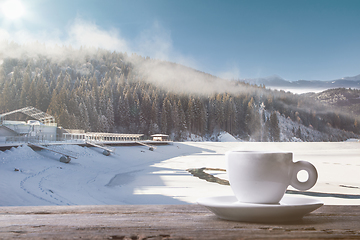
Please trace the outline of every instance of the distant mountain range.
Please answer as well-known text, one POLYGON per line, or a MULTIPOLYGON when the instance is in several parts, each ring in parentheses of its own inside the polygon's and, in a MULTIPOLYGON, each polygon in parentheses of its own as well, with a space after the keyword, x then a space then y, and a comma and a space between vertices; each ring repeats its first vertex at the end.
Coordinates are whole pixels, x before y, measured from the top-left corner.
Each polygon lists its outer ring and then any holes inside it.
POLYGON ((313 80, 306 80, 288 81, 278 76, 273 76, 265 78, 249 79, 242 79, 239 81, 245 82, 251 84, 261 85, 265 85, 265 87, 272 88, 280 88, 278 89, 288 88, 295 89, 293 88, 304 89, 315 89, 313 90, 321 89, 344 88, 353 88, 360 89, 360 74, 352 77, 346 77, 339 79, 329 81, 313 80))

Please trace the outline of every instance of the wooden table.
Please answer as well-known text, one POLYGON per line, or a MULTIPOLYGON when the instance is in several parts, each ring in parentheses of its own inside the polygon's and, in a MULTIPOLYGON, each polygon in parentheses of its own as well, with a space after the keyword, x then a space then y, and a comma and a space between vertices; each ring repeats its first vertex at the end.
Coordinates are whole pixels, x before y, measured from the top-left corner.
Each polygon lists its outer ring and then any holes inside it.
POLYGON ((194 205, 107 205, 105 206, 51 206, 29 207, 0 207, 0 239, 18 238, 23 239, 126 239, 259 239, 263 238, 284 239, 339 239, 360 239, 360 206, 324 206, 306 216, 299 222, 280 224, 260 224, 236 222, 221 220, 202 206, 194 205))

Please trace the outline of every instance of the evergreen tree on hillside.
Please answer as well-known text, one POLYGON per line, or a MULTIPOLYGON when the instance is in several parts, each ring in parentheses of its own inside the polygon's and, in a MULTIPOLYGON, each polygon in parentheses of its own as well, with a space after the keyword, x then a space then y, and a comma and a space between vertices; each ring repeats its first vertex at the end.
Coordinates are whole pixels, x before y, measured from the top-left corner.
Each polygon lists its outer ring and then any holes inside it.
POLYGON ((79 125, 80 129, 82 129, 86 131, 87 132, 91 131, 90 122, 89 122, 90 120, 87 108, 85 104, 86 103, 81 102, 79 105, 79 109, 80 113, 79 117, 81 120, 79 125))
MULTIPOLYGON (((324 113, 322 105, 311 102, 304 97, 288 93, 270 90, 235 81, 231 93, 219 92, 212 94, 193 95, 169 91, 147 80, 147 75, 143 73, 141 67, 135 67, 153 60, 136 55, 129 56, 125 53, 111 52, 99 49, 92 54, 88 54, 82 58, 70 58, 57 60, 40 56, 29 58, 15 59, 5 58, 0 66, 0 113, 5 112, 28 106, 33 106, 54 116, 59 126, 66 128, 80 128, 89 131, 103 131, 127 133, 142 133, 147 136, 152 134, 161 132, 170 134, 178 140, 182 140, 190 133, 206 136, 223 131, 228 132, 239 137, 256 141, 267 141, 266 136, 270 136, 269 141, 280 141, 280 135, 278 121, 278 116, 291 119, 298 124, 324 132, 331 127, 359 133, 358 117, 344 115, 339 111, 331 111, 324 113), (264 106, 259 105, 264 101, 264 106), (264 123, 269 128, 264 128, 264 123), (270 118, 266 118, 271 112, 270 118)), ((82 55, 85 50, 76 50, 61 46, 61 52, 82 55)), ((187 69, 189 68, 172 63, 158 61, 159 64, 187 69)), ((216 81, 216 77, 203 74, 212 81, 216 81)), ((300 127, 293 131, 299 132, 300 127)))
POLYGON ((223 98, 222 94, 217 94, 214 104, 214 110, 215 124, 215 128, 219 129, 223 129, 225 118, 224 113, 224 109, 223 98))
POLYGON ((38 109, 45 112, 48 108, 51 98, 48 85, 42 75, 41 74, 36 85, 35 105, 38 109))
POLYGON ((170 101, 168 97, 166 97, 163 101, 161 113, 161 129, 162 133, 169 134, 171 133, 172 127, 172 122, 171 109, 172 107, 170 101))
POLYGON ((248 103, 246 113, 245 120, 246 124, 246 128, 247 132, 252 139, 256 141, 258 141, 260 140, 261 132, 261 128, 260 115, 256 106, 254 98, 252 97, 248 103))
POLYGON ((280 131, 278 118, 276 112, 273 112, 270 116, 269 122, 270 121, 269 127, 270 127, 269 131, 270 133, 270 137, 273 142, 279 142, 280 140, 280 131))
POLYGON ((184 111, 182 105, 181 101, 179 98, 177 105, 178 112, 179 130, 178 134, 179 138, 180 139, 186 138, 185 137, 185 132, 187 129, 186 119, 184 111))
MULTIPOLYGON (((27 99, 26 105, 28 106, 32 106, 36 107, 37 106, 36 101, 36 81, 37 80, 33 79, 28 90, 27 99)), ((56 95, 56 92, 55 93, 56 95)))
POLYGON ((156 101, 153 101, 151 108, 150 118, 149 127, 149 135, 159 133, 160 131, 159 125, 158 122, 158 110, 156 101))
MULTIPOLYGON (((24 72, 22 87, 21 86, 20 100, 19 107, 21 107, 22 108, 27 106, 29 101, 28 98, 29 98, 29 94, 30 82, 31 82, 30 77, 31 72, 30 71, 29 66, 26 70, 25 74, 24 72)), ((48 102, 49 104, 49 99, 48 102)), ((46 112, 46 109, 45 110, 46 112)))
POLYGON ((117 126, 119 126, 121 131, 124 132, 128 132, 128 131, 130 124, 130 109, 128 99, 125 97, 127 96, 120 96, 118 105, 117 116, 118 114, 118 119, 116 123, 117 126))
POLYGON ((230 133, 232 134, 235 132, 236 122, 236 109, 235 105, 234 100, 232 97, 228 96, 227 98, 225 110, 225 113, 224 113, 226 121, 225 122, 225 130, 230 133))
POLYGON ((188 102, 187 107, 186 117, 187 127, 188 128, 190 132, 194 132, 194 123, 196 119, 195 118, 195 112, 194 114, 195 108, 193 99, 190 95, 188 102))

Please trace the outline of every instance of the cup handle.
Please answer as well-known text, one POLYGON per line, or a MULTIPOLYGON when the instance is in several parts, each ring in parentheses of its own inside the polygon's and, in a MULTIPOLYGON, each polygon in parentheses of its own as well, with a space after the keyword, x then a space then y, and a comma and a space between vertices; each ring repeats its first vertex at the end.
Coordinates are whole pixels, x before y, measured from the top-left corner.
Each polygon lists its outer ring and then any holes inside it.
POLYGON ((299 161, 294 163, 293 170, 291 178, 291 182, 290 185, 295 188, 299 190, 307 190, 314 186, 317 180, 318 176, 317 170, 316 169, 310 162, 304 161, 299 161), (307 171, 308 175, 308 180, 304 182, 300 182, 297 177, 298 172, 300 171, 303 170, 307 171))

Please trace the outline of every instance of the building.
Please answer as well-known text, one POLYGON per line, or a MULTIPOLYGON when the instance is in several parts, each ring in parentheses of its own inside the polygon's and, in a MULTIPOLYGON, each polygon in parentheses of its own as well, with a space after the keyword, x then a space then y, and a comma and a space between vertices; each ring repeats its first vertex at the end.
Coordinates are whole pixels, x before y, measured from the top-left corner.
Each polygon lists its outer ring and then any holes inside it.
POLYGON ((144 134, 129 134, 113 133, 91 132, 86 132, 80 129, 64 129, 60 127, 57 127, 54 117, 33 107, 27 107, 6 113, 0 114, 0 143, 27 142, 31 142, 33 143, 38 142, 61 141, 88 142, 86 141, 97 142, 139 142, 144 134), (10 115, 20 113, 25 115, 27 119, 32 119, 30 120, 24 121, 4 120, 10 115))
POLYGON ((6 113, 0 114, 0 142, 27 142, 31 141, 34 142, 53 141, 57 141, 57 125, 54 118, 50 115, 39 110, 33 107, 27 107, 6 113), (23 121, 5 120, 6 117, 13 114, 17 114, 18 113, 24 114, 26 117, 32 119, 27 121, 23 121))
POLYGON ((168 141, 168 139, 169 135, 161 134, 155 134, 150 136, 153 138, 153 141, 168 141))
POLYGON ((63 140, 68 141, 68 140, 75 141, 79 140, 88 141, 110 142, 128 141, 132 142, 136 142, 141 140, 141 137, 145 134, 131 134, 113 133, 91 132, 85 132, 82 130, 66 129, 64 133, 62 134, 63 138, 63 140))

